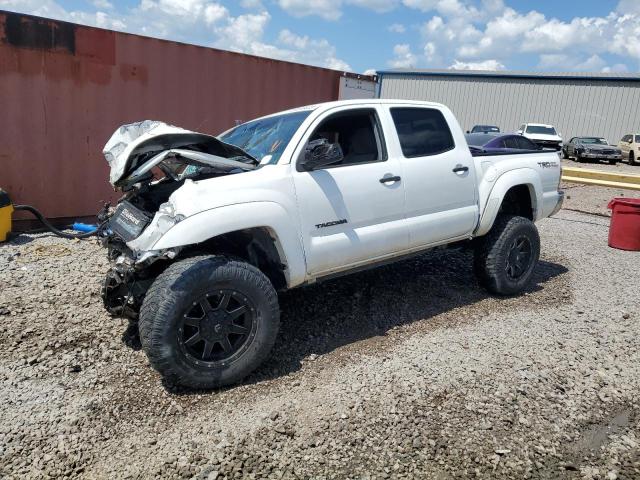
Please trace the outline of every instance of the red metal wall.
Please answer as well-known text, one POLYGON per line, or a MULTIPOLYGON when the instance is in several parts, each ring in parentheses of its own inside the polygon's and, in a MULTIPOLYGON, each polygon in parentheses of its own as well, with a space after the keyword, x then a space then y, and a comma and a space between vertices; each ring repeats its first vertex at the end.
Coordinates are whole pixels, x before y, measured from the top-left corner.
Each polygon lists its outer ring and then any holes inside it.
POLYGON ((341 72, 99 29, 18 14, 0 11, 0 187, 8 191, 14 202, 34 205, 49 217, 79 217, 96 214, 101 201, 115 198, 108 180, 108 168, 101 152, 106 141, 116 128, 123 124, 146 119, 160 120, 189 129, 216 134, 233 125, 235 120, 243 120, 295 106, 337 99, 341 72))

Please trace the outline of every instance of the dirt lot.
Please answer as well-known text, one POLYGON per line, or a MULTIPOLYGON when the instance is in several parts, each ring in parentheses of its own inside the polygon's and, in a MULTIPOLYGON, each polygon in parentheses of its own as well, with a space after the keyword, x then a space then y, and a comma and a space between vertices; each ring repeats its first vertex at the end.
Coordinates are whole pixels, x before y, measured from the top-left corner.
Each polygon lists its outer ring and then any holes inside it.
MULTIPOLYGON (((634 191, 619 189, 607 188, 570 183, 564 183, 563 185, 566 195, 564 207, 570 210, 587 213, 591 213, 599 215, 610 216, 611 212, 607 206, 611 198, 620 197, 640 198, 640 191, 634 191)), ((613 173, 630 174, 635 174, 640 175, 640 166, 631 166, 626 163, 619 163, 614 166, 601 162, 578 163, 571 160, 562 160, 562 167, 594 169, 613 173)))
MULTIPOLYGON (((640 381, 639 290, 640 254, 607 248, 607 218, 565 210, 539 224, 544 252, 533 283, 527 294, 509 299, 488 296, 473 279, 469 252, 435 251, 401 263, 281 295, 283 322, 280 338, 269 361, 240 386, 213 392, 178 391, 164 388, 157 374, 149 368, 133 327, 104 313, 99 300, 99 283, 106 268, 103 252, 90 241, 72 242, 46 236, 22 235, 0 249, 0 478, 55 477, 200 478, 541 478, 640 479, 640 381)), ((584 202, 591 209, 601 201, 586 194, 584 202)))

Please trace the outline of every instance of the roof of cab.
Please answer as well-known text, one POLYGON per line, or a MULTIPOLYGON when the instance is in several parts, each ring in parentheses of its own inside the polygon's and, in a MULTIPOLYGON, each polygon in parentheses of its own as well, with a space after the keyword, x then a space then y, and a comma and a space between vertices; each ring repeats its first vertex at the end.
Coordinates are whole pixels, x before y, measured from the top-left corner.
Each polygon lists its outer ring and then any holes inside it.
POLYGON ((263 119, 278 115, 294 113, 304 111, 314 111, 319 109, 326 110, 337 107, 343 106, 374 105, 406 105, 425 106, 440 108, 444 107, 444 105, 436 102, 430 102, 413 100, 395 99, 355 99, 353 100, 340 100, 302 106, 282 111, 276 112, 257 118, 249 120, 250 121, 263 119))

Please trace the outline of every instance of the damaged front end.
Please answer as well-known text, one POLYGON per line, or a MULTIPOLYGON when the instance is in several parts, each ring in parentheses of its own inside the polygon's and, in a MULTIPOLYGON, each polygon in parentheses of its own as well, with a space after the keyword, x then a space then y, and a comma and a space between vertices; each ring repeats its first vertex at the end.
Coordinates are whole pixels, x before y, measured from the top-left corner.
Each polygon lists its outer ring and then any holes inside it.
POLYGON ((110 166, 110 181, 116 190, 122 191, 123 195, 114 207, 105 209, 99 216, 99 221, 107 225, 102 234, 102 243, 107 249, 111 266, 104 281, 102 293, 105 308, 113 315, 136 318, 145 295, 152 282, 180 252, 180 247, 163 250, 154 250, 153 246, 170 228, 183 219, 171 201, 171 195, 186 183, 253 170, 259 164, 254 158, 238 147, 223 142, 212 136, 186 130, 155 121, 145 121, 120 127, 106 144, 103 152, 110 166))

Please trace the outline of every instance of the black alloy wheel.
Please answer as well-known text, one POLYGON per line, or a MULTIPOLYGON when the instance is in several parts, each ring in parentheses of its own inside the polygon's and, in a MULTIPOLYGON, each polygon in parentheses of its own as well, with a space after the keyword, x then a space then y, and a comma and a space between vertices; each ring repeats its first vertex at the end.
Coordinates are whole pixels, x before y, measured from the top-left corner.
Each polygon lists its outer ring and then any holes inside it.
POLYGON ((204 255, 179 260, 169 266, 154 281, 146 295, 140 313, 139 329, 142 346, 152 366, 160 373, 167 384, 199 388, 214 388, 237 383, 253 371, 265 360, 274 344, 279 326, 279 313, 277 293, 266 275, 254 266, 240 260, 219 255, 204 255))
POLYGON ((526 272, 530 265, 532 252, 532 248, 529 239, 525 236, 521 236, 513 240, 506 258, 505 271, 510 279, 516 281, 526 272))
POLYGON ((242 354, 246 349, 255 335, 256 325, 256 317, 255 308, 247 297, 234 290, 226 289, 209 293, 191 305, 184 314, 178 328, 178 343, 188 359, 196 364, 212 367, 224 365, 228 361, 242 354))
POLYGON ((480 284, 493 293, 501 295, 513 295, 526 289, 531 280, 539 258, 540 250, 540 244, 539 235, 534 223, 527 218, 513 215, 500 214, 487 234, 478 238, 474 251, 474 269, 480 284))

